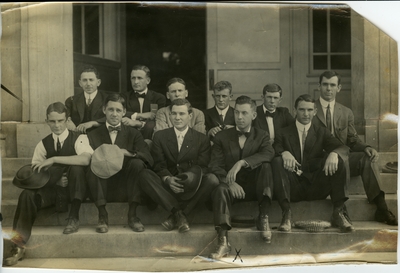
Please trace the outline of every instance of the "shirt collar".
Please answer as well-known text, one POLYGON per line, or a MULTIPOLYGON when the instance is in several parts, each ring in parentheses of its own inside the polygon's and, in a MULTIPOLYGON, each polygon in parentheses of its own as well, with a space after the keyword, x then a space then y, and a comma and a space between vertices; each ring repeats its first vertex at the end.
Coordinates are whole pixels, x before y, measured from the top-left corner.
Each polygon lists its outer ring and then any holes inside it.
POLYGON ((185 130, 181 131, 177 130, 174 126, 174 130, 176 134, 176 136, 181 135, 182 135, 184 138, 187 132, 188 132, 189 126, 187 126, 187 128, 185 130))
POLYGON ((119 125, 114 126, 110 124, 106 121, 106 128, 110 127, 108 126, 116 127, 121 126, 121 123, 117 124, 119 125))
POLYGON ((86 100, 91 99, 93 100, 96 96, 98 92, 98 90, 94 91, 93 93, 89 94, 85 92, 84 93, 85 98, 86 100))
POLYGON ((335 104, 335 98, 333 101, 329 102, 325 100, 321 97, 319 98, 320 100, 321 105, 325 108, 327 108, 328 104, 330 104, 330 107, 333 108, 335 104))
MULTIPOLYGON (((251 125, 248 130, 245 132, 244 133, 252 131, 251 130, 251 125)), ((236 130, 238 131, 242 131, 237 127, 236 125, 236 130)))
POLYGON ((68 129, 65 129, 64 132, 59 135, 57 135, 53 133, 52 134, 54 141, 57 141, 57 137, 58 138, 60 142, 64 142, 67 137, 68 137, 69 133, 68 129))
POLYGON ((272 110, 272 112, 267 109, 263 103, 263 107, 264 113, 267 111, 271 113, 273 113, 277 110, 275 108, 273 112, 272 110))
POLYGON ((298 131, 303 132, 305 127, 305 129, 307 133, 311 125, 311 122, 306 125, 301 124, 300 122, 296 120, 296 126, 298 131))
POLYGON ((225 109, 221 110, 216 106, 215 107, 217 111, 219 114, 220 115, 226 116, 226 114, 229 108, 229 104, 225 109))
POLYGON ((147 87, 146 89, 140 92, 134 91, 136 94, 136 92, 140 94, 144 94, 147 95, 148 89, 147 87))

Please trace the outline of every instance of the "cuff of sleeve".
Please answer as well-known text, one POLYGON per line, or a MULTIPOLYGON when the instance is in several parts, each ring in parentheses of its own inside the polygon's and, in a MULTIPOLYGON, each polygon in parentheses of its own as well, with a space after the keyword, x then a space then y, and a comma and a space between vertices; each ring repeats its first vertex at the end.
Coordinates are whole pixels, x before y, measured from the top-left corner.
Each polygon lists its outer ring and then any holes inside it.
POLYGON ((137 113, 135 113, 131 115, 131 119, 134 120, 136 120, 137 116, 137 113))

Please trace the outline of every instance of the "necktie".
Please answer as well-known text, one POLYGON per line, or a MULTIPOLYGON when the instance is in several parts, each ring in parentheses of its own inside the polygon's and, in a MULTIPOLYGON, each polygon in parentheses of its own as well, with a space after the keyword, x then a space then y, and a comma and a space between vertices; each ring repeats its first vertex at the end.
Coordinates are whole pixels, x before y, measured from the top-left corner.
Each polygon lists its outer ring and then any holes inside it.
POLYGON ((92 104, 92 100, 89 96, 89 99, 87 101, 87 106, 90 106, 91 102, 92 104))
POLYGON ((178 146, 178 150, 179 152, 183 143, 183 140, 184 138, 182 134, 180 134, 177 136, 178 146))
POLYGON ((146 96, 146 94, 144 93, 135 92, 135 96, 138 98, 143 98, 143 100, 146 96))
POLYGON ((222 124, 224 123, 224 118, 222 114, 220 114, 219 117, 222 124))
POLYGON ((60 153, 61 151, 61 144, 58 137, 57 138, 57 153, 60 153))
POLYGON ((275 112, 272 113, 267 110, 266 112, 265 110, 265 115, 266 117, 270 117, 274 118, 275 114, 275 112))
POLYGON ((108 131, 110 132, 117 131, 121 131, 121 126, 114 126, 116 127, 112 126, 108 126, 108 131))
POLYGON ((305 145, 306 139, 306 135, 307 137, 306 133, 305 126, 302 134, 302 160, 303 158, 305 145))
POLYGON ((326 112, 326 123, 327 127, 330 132, 332 131, 331 118, 330 104, 328 104, 326 112))

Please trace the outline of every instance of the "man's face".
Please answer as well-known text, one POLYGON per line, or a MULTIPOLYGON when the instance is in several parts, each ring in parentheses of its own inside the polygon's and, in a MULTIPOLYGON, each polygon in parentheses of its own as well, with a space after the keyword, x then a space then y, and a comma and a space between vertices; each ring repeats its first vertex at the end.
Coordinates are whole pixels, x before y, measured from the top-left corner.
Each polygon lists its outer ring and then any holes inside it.
POLYGON ((168 87, 167 98, 173 101, 177 99, 184 99, 188 96, 188 92, 183 84, 177 82, 172 84, 168 87))
POLYGON ((216 91, 214 89, 213 97, 216 105, 218 109, 223 110, 227 107, 229 106, 229 101, 231 100, 232 96, 230 93, 229 89, 222 89, 224 90, 216 91))
POLYGON ((131 73, 131 83, 133 90, 137 92, 141 92, 145 90, 150 82, 150 78, 148 78, 145 71, 141 70, 132 70, 131 73))
POLYGON ((235 117, 235 121, 238 128, 242 131, 247 131, 251 125, 252 121, 256 118, 257 114, 251 107, 251 105, 246 103, 247 104, 236 104, 234 113, 235 117))
POLYGON ((312 119, 315 115, 317 111, 317 110, 315 107, 315 103, 312 102, 300 101, 297 106, 297 110, 296 108, 295 111, 297 121, 304 125, 306 125, 310 123, 312 119))
POLYGON ((279 104, 281 101, 281 97, 279 92, 266 92, 265 95, 262 96, 264 105, 268 110, 269 111, 273 112, 279 104))
POLYGON ((95 73, 93 72, 83 72, 81 75, 79 82, 79 84, 84 91, 85 92, 89 94, 90 94, 96 91, 98 87, 101 83, 101 80, 97 78, 95 73))
POLYGON ((109 124, 114 126, 118 125, 121 121, 123 116, 125 115, 126 111, 120 102, 109 101, 105 107, 103 107, 103 111, 106 116, 106 119, 109 124))
POLYGON ((65 124, 67 123, 66 114, 64 113, 50 112, 47 116, 46 122, 54 134, 59 135, 65 131, 67 125, 65 124))
POLYGON ((192 117, 192 113, 189 114, 188 109, 186 105, 174 105, 171 110, 170 117, 170 119, 172 123, 175 128, 181 131, 185 129, 188 125, 192 117))
POLYGON ((339 77, 335 76, 328 79, 325 77, 323 77, 321 82, 319 86, 320 94, 323 99, 329 102, 334 100, 336 96, 337 93, 339 93, 341 89, 341 85, 338 84, 338 78, 339 77))

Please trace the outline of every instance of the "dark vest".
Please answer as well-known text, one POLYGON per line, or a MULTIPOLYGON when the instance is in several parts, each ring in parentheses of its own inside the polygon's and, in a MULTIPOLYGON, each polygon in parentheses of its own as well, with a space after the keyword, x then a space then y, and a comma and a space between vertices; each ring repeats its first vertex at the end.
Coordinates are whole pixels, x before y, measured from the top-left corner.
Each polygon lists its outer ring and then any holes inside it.
POLYGON ((54 146, 54 141, 51 133, 50 135, 49 135, 42 140, 42 142, 46 151, 46 158, 50 158, 56 156, 68 156, 77 155, 75 149, 75 143, 80 134, 77 132, 69 131, 69 135, 68 136, 65 140, 61 150, 58 154, 54 146))
POLYGON ((85 104, 84 116, 81 123, 85 123, 91 121, 91 117, 92 113, 93 103, 91 103, 90 106, 88 106, 85 104))

